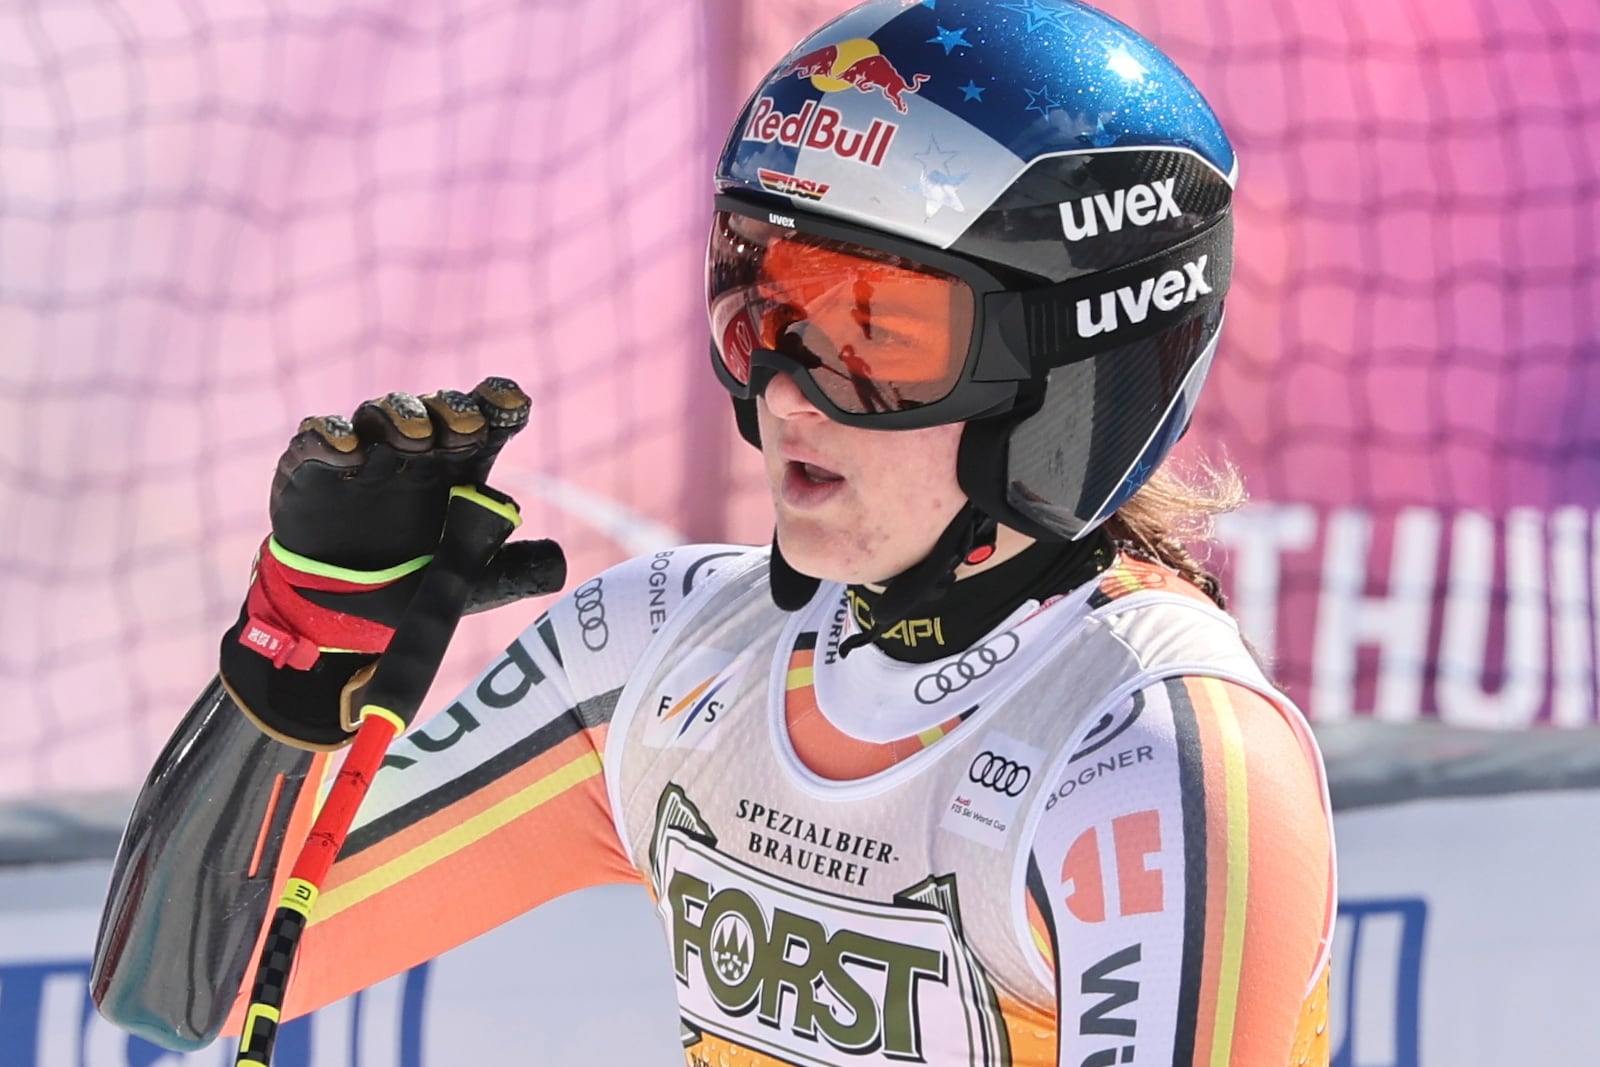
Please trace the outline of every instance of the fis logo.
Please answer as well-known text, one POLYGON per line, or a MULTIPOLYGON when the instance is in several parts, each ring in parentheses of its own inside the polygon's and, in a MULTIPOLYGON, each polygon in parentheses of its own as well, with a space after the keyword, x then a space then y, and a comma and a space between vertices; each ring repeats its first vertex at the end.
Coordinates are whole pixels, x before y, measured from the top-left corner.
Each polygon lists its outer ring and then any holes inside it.
POLYGON ((1093 298, 1080 299, 1075 304, 1077 336, 1084 339, 1114 332, 1125 325, 1138 325, 1147 319, 1153 307, 1160 312, 1170 312, 1212 292, 1212 286, 1206 276, 1210 255, 1202 255, 1178 269, 1167 270, 1157 276, 1146 278, 1136 286, 1122 286, 1093 298))
POLYGON ((1173 195, 1174 177, 1147 184, 1138 184, 1129 189, 1118 189, 1110 194, 1101 193, 1062 203, 1060 209, 1065 237, 1071 243, 1099 235, 1103 231, 1108 234, 1120 232, 1125 223, 1135 227, 1143 227, 1159 221, 1178 218, 1182 213, 1173 195))
POLYGON ((722 734, 714 728, 730 708, 738 690, 737 682, 749 660, 716 649, 698 646, 683 653, 674 667, 660 681, 653 697, 646 699, 654 702, 653 715, 644 724, 642 743, 654 748, 674 748, 687 747, 708 751, 716 745, 722 734))

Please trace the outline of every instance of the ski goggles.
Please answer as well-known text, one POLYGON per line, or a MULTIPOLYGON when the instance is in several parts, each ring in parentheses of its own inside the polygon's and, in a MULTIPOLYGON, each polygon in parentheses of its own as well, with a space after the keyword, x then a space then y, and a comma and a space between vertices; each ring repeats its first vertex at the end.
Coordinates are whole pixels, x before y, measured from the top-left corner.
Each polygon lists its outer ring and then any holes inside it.
POLYGON ((1231 275, 1232 225, 1226 215, 1178 244, 1123 266, 1057 283, 1018 283, 964 257, 848 224, 796 214, 718 194, 707 252, 706 282, 712 361, 717 377, 737 400, 753 400, 776 373, 788 373, 813 405, 839 423, 877 429, 916 428, 1000 414, 1018 407, 1025 389, 1040 387, 1048 371, 1154 335, 1221 302, 1231 275))
POLYGON ((978 348, 976 326, 981 292, 1002 287, 999 279, 968 261, 873 233, 869 246, 855 227, 789 216, 724 195, 717 198, 707 257, 707 295, 714 369, 735 398, 753 399, 777 372, 789 374, 814 406, 840 423, 881 428, 904 428, 964 420, 1010 402, 1027 372, 1013 365, 1010 383, 974 383, 969 369, 978 348))

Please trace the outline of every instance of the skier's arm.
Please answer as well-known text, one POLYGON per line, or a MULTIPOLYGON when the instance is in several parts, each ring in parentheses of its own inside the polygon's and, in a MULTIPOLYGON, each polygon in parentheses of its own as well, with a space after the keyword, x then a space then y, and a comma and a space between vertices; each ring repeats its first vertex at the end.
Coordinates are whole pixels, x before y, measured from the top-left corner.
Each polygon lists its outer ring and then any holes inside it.
MULTIPOLYGON (((489 379, 470 394, 443 393, 420 399, 397 393, 362 405, 353 419, 306 419, 278 463, 270 509, 273 536, 263 545, 240 618, 221 641, 219 675, 184 719, 139 796, 115 864, 90 986, 103 1012, 124 1027, 172 1047, 197 1047, 216 1035, 251 959, 283 851, 299 847, 322 762, 354 729, 349 710, 437 546, 452 485, 482 485, 501 446, 527 421, 528 399, 507 379, 489 379)), ((551 546, 521 541, 496 557, 478 598, 490 605, 551 589, 551 546)))
MULTIPOLYGON (((720 562, 748 550, 726 545, 694 545, 638 556, 574 586, 445 709, 396 740, 302 935, 297 972, 289 987, 285 1017, 294 1017, 412 967, 565 893, 598 884, 639 882, 616 833, 601 757, 619 696, 654 634, 720 562)), ((233 1033, 241 1020, 234 1018, 223 1032, 233 1033)))
POLYGON ((1242 686, 1214 678, 1182 677, 1137 692, 1107 718, 1107 726, 1054 774, 1030 862, 1027 909, 1036 947, 1056 972, 1060 1064, 1146 1062, 1264 1066, 1328 1062, 1326 968, 1333 890, 1332 839, 1319 758, 1297 714, 1242 686))
POLYGON ((218 679, 197 700, 158 758, 136 802, 116 860, 96 947, 91 980, 93 996, 103 1014, 136 1034, 171 1048, 198 1049, 216 1036, 233 1005, 234 995, 253 957, 259 931, 273 897, 274 875, 285 842, 303 837, 308 821, 302 798, 312 790, 326 755, 290 746, 262 732, 240 712, 218 679))

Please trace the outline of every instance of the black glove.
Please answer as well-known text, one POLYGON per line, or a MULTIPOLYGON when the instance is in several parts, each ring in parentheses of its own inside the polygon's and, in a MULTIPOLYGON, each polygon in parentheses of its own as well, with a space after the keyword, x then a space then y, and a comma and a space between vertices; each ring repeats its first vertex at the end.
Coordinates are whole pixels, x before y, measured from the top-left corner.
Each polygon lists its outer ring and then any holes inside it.
MULTIPOLYGON (((235 702, 267 732, 300 747, 326 749, 345 744, 355 728, 353 702, 410 601, 440 539, 452 487, 467 486, 510 503, 485 485, 493 462, 508 439, 528 423, 529 399, 511 380, 490 377, 468 394, 450 391, 419 397, 396 392, 361 405, 350 420, 335 416, 305 419, 279 461, 271 492, 271 534, 259 552, 250 592, 237 623, 223 636, 219 672, 235 702)), ((560 548, 550 541, 518 541, 501 547, 476 585, 467 611, 481 610, 559 589, 566 576, 560 548)))

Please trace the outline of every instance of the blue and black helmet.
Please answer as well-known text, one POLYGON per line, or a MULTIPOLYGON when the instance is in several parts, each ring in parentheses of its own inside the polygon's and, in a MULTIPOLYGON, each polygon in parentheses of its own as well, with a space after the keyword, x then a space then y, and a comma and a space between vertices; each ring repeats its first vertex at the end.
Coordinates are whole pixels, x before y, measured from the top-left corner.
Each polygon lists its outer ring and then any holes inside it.
POLYGON ((925 266, 972 289, 952 369, 936 386, 902 390, 849 362, 850 392, 812 381, 829 357, 795 351, 717 313, 715 296, 729 271, 712 257, 713 364, 732 393, 745 438, 756 442, 753 398, 774 371, 799 371, 803 389, 843 422, 887 428, 965 421, 957 477, 978 510, 1035 538, 1077 540, 1112 514, 1141 486, 1185 430, 1217 344, 1232 264, 1231 198, 1237 170, 1234 153, 1212 109, 1171 59, 1120 21, 1071 0, 868 0, 807 37, 762 79, 730 132, 715 173, 720 218, 861 248, 888 262, 925 266))

